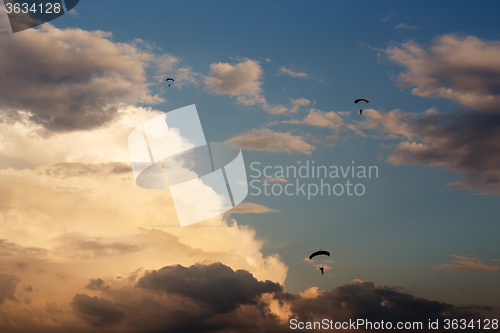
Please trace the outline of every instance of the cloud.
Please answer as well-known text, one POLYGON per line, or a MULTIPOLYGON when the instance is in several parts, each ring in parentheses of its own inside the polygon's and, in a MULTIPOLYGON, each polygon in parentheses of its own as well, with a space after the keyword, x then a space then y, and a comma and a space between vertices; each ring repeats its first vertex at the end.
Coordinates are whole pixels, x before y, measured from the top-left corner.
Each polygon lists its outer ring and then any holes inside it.
MULTIPOLYGON (((419 298, 403 292, 397 287, 376 287, 374 283, 356 279, 350 284, 345 284, 324 292, 313 286, 301 293, 293 294, 285 292, 282 286, 271 281, 259 281, 246 271, 232 269, 219 263, 198 264, 187 267, 177 265, 164 267, 158 270, 147 271, 132 279, 119 279, 113 281, 110 289, 103 292, 102 298, 78 294, 74 298, 72 305, 78 315, 87 320, 90 325, 114 325, 117 331, 127 328, 132 330, 153 331, 200 332, 284 332, 290 330, 290 319, 301 321, 320 321, 325 318, 340 322, 360 318, 373 322, 390 322, 395 326, 397 322, 422 322, 425 326, 428 320, 465 318, 469 320, 483 318, 476 310, 481 307, 460 308, 450 304, 419 298)), ((371 331, 361 327, 362 332, 371 331)))
POLYGON ((84 258, 91 257, 97 257, 110 256, 125 255, 137 252, 143 250, 144 246, 137 244, 129 243, 121 241, 109 241, 111 242, 101 241, 101 238, 86 237, 80 234, 73 233, 75 234, 63 234, 57 238, 61 245, 60 251, 67 253, 72 257, 80 257, 84 258))
POLYGON ((234 207, 229 211, 228 212, 232 214, 240 214, 255 213, 260 214, 265 213, 276 212, 280 212, 277 210, 275 210, 265 206, 259 205, 254 203, 244 202, 234 207))
MULTIPOLYGON (((173 265, 147 270, 141 269, 109 278, 93 278, 86 287, 97 296, 77 292, 67 298, 43 303, 42 313, 32 303, 23 305, 30 309, 29 316, 37 320, 19 320, 27 317, 10 314, 10 318, 20 332, 75 332, 92 332, 98 327, 105 327, 107 331, 196 332, 286 332, 290 330, 290 319, 301 321, 319 321, 326 318, 335 322, 361 318, 373 322, 382 320, 393 323, 410 321, 427 323, 429 319, 483 319, 478 310, 489 312, 492 308, 477 306, 461 307, 413 296, 396 287, 378 287, 372 282, 364 282, 358 279, 349 284, 340 285, 332 289, 323 291, 316 286, 296 294, 286 292, 281 284, 268 280, 260 280, 246 270, 236 270, 218 262, 201 262, 190 266, 173 265)), ((9 328, 4 321, 0 321, 0 329, 9 328)), ((370 331, 361 327, 360 332, 370 331)))
POLYGON ((292 107, 290 110, 290 113, 296 113, 299 109, 300 107, 304 107, 309 105, 311 102, 310 100, 303 98, 299 98, 297 99, 291 99, 292 107))
MULTIPOLYGON (((196 85, 200 83, 198 77, 199 77, 199 73, 194 72, 191 68, 186 67, 182 67, 175 70, 175 86, 178 87, 182 87, 187 84, 194 84, 196 85)), ((165 79, 166 78, 162 77, 162 82, 164 78, 165 79)))
POLYGON ((385 134, 387 139, 392 139, 401 138, 412 139, 415 135, 408 120, 415 119, 416 114, 410 113, 405 113, 398 109, 385 113, 380 112, 372 109, 365 109, 364 114, 365 120, 350 124, 349 128, 355 131, 359 134, 364 135, 361 130, 364 129, 374 129, 383 134, 385 134))
POLYGON ((365 135, 362 130, 373 129, 385 135, 385 139, 395 139, 400 141, 386 160, 393 165, 414 164, 443 167, 456 172, 463 176, 462 180, 449 184, 451 189, 466 189, 473 190, 486 194, 500 194, 500 172, 497 167, 500 162, 500 117, 496 111, 485 111, 477 112, 457 111, 447 114, 426 111, 422 114, 412 113, 406 113, 396 110, 384 113, 369 109, 364 112, 365 120, 347 126, 360 135, 365 135))
POLYGON ((49 254, 48 250, 40 247, 36 247, 32 246, 25 247, 13 242, 9 241, 5 239, 0 239, 0 255, 5 256, 24 257, 22 256, 41 257, 45 256, 49 254))
POLYGON ((299 72, 295 72, 291 70, 284 67, 282 67, 278 70, 280 74, 285 74, 295 78, 303 78, 307 77, 307 74, 305 73, 299 72))
POLYGON ((389 12, 386 17, 381 20, 381 21, 385 22, 389 20, 391 18, 396 15, 396 12, 389 12))
POLYGON ((44 127, 31 119, 28 113, 20 113, 20 121, 13 124, 8 119, 0 123, 0 155, 9 160, 11 164, 16 164, 22 167, 31 167, 48 164, 50 173, 58 173, 60 177, 67 177, 88 172, 99 174, 118 172, 125 172, 126 165, 130 165, 128 153, 127 140, 129 134, 135 127, 161 113, 162 112, 146 108, 128 106, 117 109, 118 116, 106 125, 92 130, 59 133, 55 135, 47 136, 43 135, 44 127))
POLYGON ((401 141, 386 160, 393 164, 416 164, 442 167, 461 174, 463 179, 447 185, 452 189, 466 189, 489 195, 500 195, 500 172, 498 168, 500 155, 500 119, 499 115, 500 105, 500 41, 485 41, 471 36, 465 37, 449 34, 437 38, 427 50, 412 41, 396 46, 387 48, 385 52, 391 61, 407 68, 406 72, 399 74, 397 81, 401 87, 417 86, 410 91, 415 95, 431 98, 445 97, 464 106, 447 114, 440 113, 433 107, 421 113, 404 113, 399 110, 383 113, 370 109, 364 110, 365 120, 347 125, 359 135, 365 135, 362 129, 374 129, 385 135, 385 139, 396 139, 401 141))
POLYGON ((483 264, 481 260, 479 259, 468 256, 452 255, 456 259, 450 264, 442 264, 435 268, 437 270, 446 270, 456 272, 472 271, 473 270, 495 272, 500 272, 500 265, 491 265, 483 264))
POLYGON ((209 265, 203 265, 199 264, 188 267, 184 267, 179 265, 166 267, 156 271, 147 272, 138 282, 136 286, 144 289, 156 291, 162 291, 172 294, 178 294, 200 302, 219 313, 226 313, 234 310, 241 305, 256 305, 258 297, 265 293, 273 293, 282 291, 284 287, 271 281, 258 281, 247 271, 241 270, 233 271, 230 267, 217 263, 209 265))
POLYGON ((239 63, 233 64, 219 62, 210 65, 211 72, 205 79, 205 90, 220 95, 236 96, 239 103, 248 106, 260 106, 269 113, 276 114, 281 114, 286 112, 287 108, 281 105, 270 105, 263 95, 261 78, 263 71, 259 62, 251 59, 247 59, 239 63))
POLYGON ((132 171, 130 165, 123 163, 118 163, 113 163, 92 164, 78 163, 58 163, 52 166, 48 167, 45 171, 46 174, 56 177, 62 178, 83 176, 102 173, 112 173, 116 174, 127 173, 131 173, 132 171))
POLYGON ((85 286, 86 289, 93 290, 100 290, 105 291, 110 289, 110 287, 105 285, 105 284, 104 280, 103 280, 99 278, 95 279, 90 279, 90 280, 89 284, 85 286))
POLYGON ((6 274, 0 274, 0 304, 2 304, 7 300, 12 300, 14 301, 18 299, 15 296, 15 291, 18 284, 20 280, 15 276, 6 274))
POLYGON ((125 316, 124 312, 118 309, 107 299, 95 297, 90 297, 84 293, 75 295, 71 304, 79 316, 92 326, 111 326, 117 323, 125 316))
POLYGON ((473 318, 473 313, 469 311, 460 309, 449 304, 423 299, 401 292, 397 288, 383 287, 376 287, 373 282, 364 282, 356 279, 352 284, 345 284, 328 291, 322 291, 310 292, 303 296, 292 301, 290 310, 299 321, 315 321, 326 317, 334 321, 344 321, 355 318, 362 318, 369 321, 379 321, 383 319, 386 322, 391 321, 395 327, 396 322, 410 321, 415 322, 421 322, 425 325, 430 320, 449 318, 473 318))
POLYGON ((399 75, 396 82, 402 87, 416 87, 411 90, 412 94, 424 97, 436 98, 444 97, 476 110, 498 109, 500 105, 500 41, 485 41, 472 36, 464 37, 452 34, 448 34, 437 38, 428 50, 425 49, 413 41, 406 42, 400 46, 389 47, 384 51, 391 61, 407 68, 406 72, 399 75))
POLYGON ((331 129, 336 131, 340 131, 344 125, 344 121, 341 115, 340 115, 334 111, 326 112, 311 108, 308 115, 304 119, 300 120, 296 119, 284 122, 297 125, 302 124, 319 127, 323 127, 331 129))
POLYGON ((265 179, 267 182, 274 183, 283 182, 281 183, 288 182, 288 180, 284 178, 278 178, 273 177, 265 179))
POLYGON ((0 64, 0 81, 3 87, 0 92, 0 108, 3 114, 1 122, 8 124, 29 120, 42 126, 46 132, 62 132, 94 129, 110 122, 121 115, 116 110, 122 105, 131 105, 139 103, 156 103, 163 100, 157 96, 150 95, 146 78, 145 68, 150 65, 177 62, 176 58, 170 55, 156 56, 150 52, 138 48, 135 44, 115 43, 111 41, 112 34, 100 31, 89 32, 78 29, 58 29, 46 23, 39 29, 29 29, 20 34, 0 35, 0 56, 3 60, 0 64))
POLYGON ((222 95, 226 94, 232 96, 245 96, 245 98, 254 99, 258 99, 262 92, 261 87, 262 83, 259 81, 263 72, 259 63, 260 62, 248 59, 235 65, 219 62, 210 65, 211 72, 208 77, 205 78, 206 89, 213 93, 222 95))
POLYGON ((409 141, 400 143, 387 159, 391 164, 417 164, 438 166, 450 169, 463 175, 463 180, 450 184, 450 188, 475 190, 485 193, 496 194, 500 193, 500 171, 498 167, 500 160, 500 115, 495 111, 488 112, 484 111, 480 113, 468 112, 455 112, 449 115, 441 114, 428 116, 421 119, 415 119, 411 122, 412 132, 420 142, 409 141))
POLYGON ((302 139, 302 136, 294 135, 289 132, 276 132, 269 129, 256 129, 248 133, 228 139, 228 142, 236 144, 243 149, 251 150, 277 152, 296 153, 302 153, 308 155, 316 148, 302 139))
POLYGON ((397 25, 393 28, 398 29, 405 29, 409 30, 416 29, 418 28, 416 26, 412 26, 405 23, 401 23, 397 25))

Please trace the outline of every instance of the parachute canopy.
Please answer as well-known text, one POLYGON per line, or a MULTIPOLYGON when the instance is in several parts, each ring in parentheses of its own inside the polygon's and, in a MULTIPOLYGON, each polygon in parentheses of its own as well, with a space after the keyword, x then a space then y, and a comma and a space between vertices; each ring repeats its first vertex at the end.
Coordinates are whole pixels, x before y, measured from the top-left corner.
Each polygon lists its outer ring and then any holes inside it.
POLYGON ((166 81, 176 81, 172 78, 167 78, 166 81))
POLYGON ((330 252, 323 250, 319 250, 321 251, 317 251, 313 253, 309 256, 309 259, 311 259, 315 257, 315 256, 322 255, 330 256, 330 252))
POLYGON ((366 99, 357 99, 353 102, 357 104, 358 102, 363 101, 367 103, 368 103, 370 102, 366 99))

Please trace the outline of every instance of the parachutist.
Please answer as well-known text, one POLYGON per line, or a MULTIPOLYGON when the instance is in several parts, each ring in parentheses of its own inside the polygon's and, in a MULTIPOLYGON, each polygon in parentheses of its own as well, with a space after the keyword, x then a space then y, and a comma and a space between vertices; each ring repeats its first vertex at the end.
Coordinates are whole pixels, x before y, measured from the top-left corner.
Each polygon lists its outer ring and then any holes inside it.
MULTIPOLYGON (((367 103, 368 103, 370 102, 366 99, 357 99, 353 102, 357 104, 358 102, 363 101, 367 103)), ((362 115, 362 109, 360 109, 359 112, 360 115, 362 115)))
POLYGON ((320 269, 322 275, 324 275, 324 267, 320 267, 319 269, 320 269))

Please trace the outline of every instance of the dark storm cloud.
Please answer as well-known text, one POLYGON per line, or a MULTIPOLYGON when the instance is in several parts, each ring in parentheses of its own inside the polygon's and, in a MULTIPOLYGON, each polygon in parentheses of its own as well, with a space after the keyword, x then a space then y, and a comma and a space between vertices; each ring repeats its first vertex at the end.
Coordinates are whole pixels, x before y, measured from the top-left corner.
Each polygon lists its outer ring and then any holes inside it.
POLYGON ((95 297, 91 297, 85 294, 79 294, 75 295, 71 304, 78 316, 85 320, 89 324, 92 326, 111 326, 119 322, 125 315, 125 313, 116 307, 113 303, 106 299, 95 297))
POLYGON ((490 111, 472 112, 458 111, 451 114, 435 114, 411 121, 411 131, 413 135, 420 142, 402 142, 389 156, 388 161, 394 164, 411 164, 432 165, 447 168, 463 175, 463 180, 449 185, 455 188, 463 188, 477 190, 484 192, 500 194, 500 113, 496 111, 490 111))
POLYGON ((12 275, 4 274, 0 274, 0 304, 2 304, 7 300, 17 300, 14 294, 17 286, 20 280, 16 277, 12 275))
MULTIPOLYGON (((372 321, 416 321, 427 323, 429 319, 462 318, 481 318, 478 312, 490 310, 484 307, 458 308, 450 304, 415 297, 396 288, 384 287, 376 287, 373 282, 364 282, 356 280, 351 284, 342 285, 331 290, 300 294, 285 293, 281 285, 268 281, 258 281, 247 271, 239 270, 235 271, 219 262, 207 265, 199 264, 190 267, 176 266, 168 266, 161 269, 145 273, 133 288, 125 288, 119 283, 115 286, 101 291, 106 299, 92 298, 86 295, 77 295, 78 304, 85 304, 86 315, 96 318, 108 318, 110 313, 120 312, 119 319, 116 329, 127 327, 133 331, 158 332, 286 332, 290 331, 289 319, 295 318, 301 321, 317 321, 325 318, 336 321, 342 321, 361 318, 372 321), (289 317, 280 315, 272 310, 271 301, 275 307, 279 304, 288 310, 289 317)), ((97 279, 90 284, 103 286, 104 282, 97 279)), ((81 316, 82 311, 74 306, 81 316)), ((95 325, 95 321, 89 321, 90 325, 95 325)))
POLYGON ((96 279, 91 279, 88 285, 85 286, 86 289, 95 290, 101 290, 105 291, 110 289, 110 287, 105 285, 105 281, 99 278, 98 278, 96 279))
POLYGON ((277 283, 270 281, 259 281, 253 277, 253 275, 247 271, 241 270, 233 271, 231 268, 220 263, 216 263, 211 265, 203 265, 199 264, 188 267, 184 267, 180 265, 174 266, 168 266, 156 271, 147 272, 137 283, 137 287, 150 290, 159 291, 163 291, 168 293, 177 294, 199 301, 212 308, 217 312, 229 312, 234 310, 241 305, 251 305, 257 303, 257 298, 265 293, 270 293, 281 292, 283 287, 277 283))
POLYGON ((500 49, 500 41, 485 41, 472 36, 465 37, 453 34, 448 34, 435 39, 431 46, 427 49, 412 41, 384 50, 389 60, 399 65, 406 67, 407 71, 400 74, 397 80, 401 87, 413 87, 411 93, 423 97, 434 98, 443 97, 464 105, 468 109, 453 112, 445 115, 430 109, 422 119, 416 119, 415 115, 393 111, 385 114, 367 110, 366 114, 367 120, 358 124, 353 128, 375 128, 392 138, 400 134, 405 138, 387 160, 394 164, 415 164, 439 166, 450 169, 463 175, 463 179, 450 185, 454 188, 471 189, 487 194, 500 194, 500 49))
MULTIPOLYGON (((487 306, 469 306, 460 308, 446 303, 415 297, 398 288, 376 287, 374 283, 356 280, 351 284, 342 285, 327 291, 318 291, 316 287, 299 294, 286 293, 278 283, 258 281, 248 271, 234 270, 220 263, 206 265, 200 264, 188 267, 169 266, 146 273, 139 279, 114 279, 105 284, 103 279, 93 279, 86 287, 101 295, 94 297, 80 293, 75 295, 71 303, 71 311, 86 322, 78 326, 62 320, 58 332, 94 332, 98 326, 108 332, 174 332, 178 333, 203 332, 235 333, 286 332, 291 331, 289 320, 294 318, 300 321, 318 321, 325 318, 335 321, 346 321, 360 318, 371 321, 399 322, 407 321, 427 323, 429 319, 461 318, 478 320, 484 318, 481 314, 492 310, 487 306), (276 310, 281 304, 281 311, 276 310)), ((47 304, 45 312, 56 320, 69 315, 64 304, 53 302, 47 304)), ((38 326, 22 332, 55 332, 52 326, 44 326, 42 320, 38 326)), ((12 300, 18 280, 9 275, 6 281, 11 285, 8 295, 12 300)), ((10 332, 8 328, 4 330, 4 324, 0 320, 0 331, 10 332)), ((361 328, 359 332, 368 332, 361 328)), ((445 330, 433 330, 440 333, 445 330)))
MULTIPOLYGON (((1 122, 16 122, 26 116, 31 120, 42 125, 49 131, 59 131, 86 130, 96 128, 118 117, 117 109, 121 104, 154 103, 160 101, 159 97, 151 96, 145 76, 145 68, 148 64, 158 62, 161 57, 157 57, 148 52, 139 50, 134 44, 114 43, 110 40, 111 34, 99 31, 89 32, 78 29, 70 29, 60 30, 47 24, 39 29, 31 29, 15 35, 10 34, 0 35, 0 107, 3 116, 1 122)), ((173 56, 170 64, 177 62, 173 56)), ((161 58, 162 62, 169 60, 161 58)))
POLYGON ((352 284, 347 284, 328 291, 319 292, 316 297, 306 298, 298 298, 291 302, 291 311, 299 321, 315 321, 326 317, 336 321, 342 321, 357 318, 361 318, 371 321, 390 321, 394 323, 407 321, 427 323, 429 319, 462 318, 478 318, 476 313, 465 309, 461 309, 445 303, 415 297, 400 291, 396 288, 382 287, 375 287, 373 282, 356 281, 352 284))

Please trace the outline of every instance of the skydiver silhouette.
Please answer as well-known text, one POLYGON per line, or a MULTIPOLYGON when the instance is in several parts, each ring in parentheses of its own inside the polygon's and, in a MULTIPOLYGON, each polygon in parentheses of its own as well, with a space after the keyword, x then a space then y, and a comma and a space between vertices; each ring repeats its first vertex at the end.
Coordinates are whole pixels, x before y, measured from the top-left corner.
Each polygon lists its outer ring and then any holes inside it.
POLYGON ((360 115, 362 115, 362 109, 360 109, 359 112, 360 115))
POLYGON ((324 267, 320 267, 319 269, 320 269, 322 275, 324 275, 324 267))

